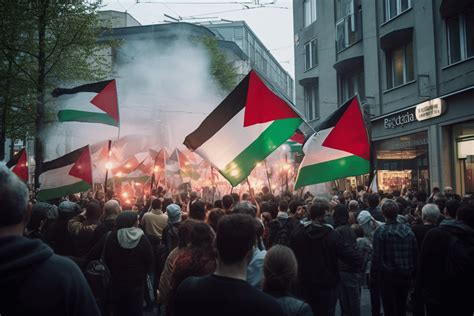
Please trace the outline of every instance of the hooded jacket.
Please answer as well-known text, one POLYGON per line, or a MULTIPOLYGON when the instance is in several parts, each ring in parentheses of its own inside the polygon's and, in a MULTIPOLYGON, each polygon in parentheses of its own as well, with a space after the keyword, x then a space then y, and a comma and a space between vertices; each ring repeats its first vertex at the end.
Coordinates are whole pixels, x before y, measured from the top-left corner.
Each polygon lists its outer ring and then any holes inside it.
POLYGON ((313 290, 326 288, 333 289, 338 285, 340 278, 338 268, 338 259, 356 268, 362 267, 362 258, 355 248, 345 243, 339 233, 334 230, 331 226, 312 222, 296 228, 291 237, 290 247, 294 252, 298 262, 298 274, 301 287, 305 296, 309 295, 313 290))
POLYGON ((472 315, 474 312, 474 303, 471 296, 474 289, 474 230, 462 222, 453 220, 444 220, 438 228, 431 229, 426 235, 423 242, 420 255, 420 268, 418 280, 425 302, 453 315, 472 315), (449 271, 448 264, 453 263, 459 270, 453 275, 449 271))
POLYGON ((10 236, 0 238, 0 315, 101 315, 89 287, 79 268, 69 259, 54 254, 48 246, 39 240, 33 240, 20 236, 10 236))

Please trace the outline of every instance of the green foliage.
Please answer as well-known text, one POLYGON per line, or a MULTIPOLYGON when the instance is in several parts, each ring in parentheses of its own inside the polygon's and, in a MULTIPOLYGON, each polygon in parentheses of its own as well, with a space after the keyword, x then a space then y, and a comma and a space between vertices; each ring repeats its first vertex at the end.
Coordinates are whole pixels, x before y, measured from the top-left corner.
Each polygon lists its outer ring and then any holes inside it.
MULTIPOLYGON (((0 23, 1 27, 0 38, 0 89, 2 112, 6 114, 6 136, 17 139, 39 132, 37 117, 43 123, 48 113, 48 103, 51 99, 49 94, 55 87, 72 82, 85 81, 96 81, 105 78, 111 68, 110 63, 109 52, 114 43, 101 41, 97 43, 97 38, 103 30, 99 26, 97 16, 98 5, 87 1, 35 0, 37 1, 2 1, 0 5, 0 23), (38 106, 45 109, 39 111, 38 106)), ((2 146, 4 139, 0 139, 0 146, 2 146)))
POLYGON ((238 75, 234 68, 226 61, 226 57, 219 48, 218 43, 216 39, 212 37, 206 37, 202 39, 202 42, 207 49, 210 56, 210 72, 218 84, 223 93, 226 94, 230 92, 237 84, 238 79, 238 75))

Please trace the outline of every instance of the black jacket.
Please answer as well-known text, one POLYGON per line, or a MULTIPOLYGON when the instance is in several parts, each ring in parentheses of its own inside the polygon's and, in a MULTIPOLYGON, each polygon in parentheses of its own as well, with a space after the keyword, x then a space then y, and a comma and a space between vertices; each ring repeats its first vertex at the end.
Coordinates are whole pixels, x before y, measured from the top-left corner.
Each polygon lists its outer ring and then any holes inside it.
POLYGON ((32 240, 19 236, 0 237, 0 315, 101 315, 89 287, 79 268, 69 259, 54 254, 48 246, 39 240, 32 240))
POLYGON ((434 305, 438 309, 452 315, 472 315, 474 312, 474 302, 471 297, 474 290, 474 230, 460 221, 446 220, 441 223, 439 227, 428 231, 423 241, 420 256, 420 267, 419 276, 417 280, 418 285, 421 289, 424 300, 427 304, 434 305), (453 274, 448 267, 451 263, 459 271, 453 274), (459 259, 462 261, 455 261, 459 259))
POLYGON ((115 230, 116 225, 116 221, 115 218, 110 218, 103 220, 96 228, 93 233, 92 241, 92 245, 95 245, 107 232, 115 230))
POLYGON ((303 297, 307 297, 313 290, 326 288, 331 289, 337 288, 340 278, 338 268, 338 259, 358 269, 362 267, 362 258, 355 248, 350 246, 344 242, 340 234, 336 232, 333 228, 327 225, 322 225, 314 222, 303 226, 299 226, 292 234, 290 243, 290 247, 294 252, 298 262, 298 270, 299 284, 301 288, 303 297))
MULTIPOLYGON (((351 224, 346 224, 336 228, 335 231, 340 234, 342 239, 344 243, 355 249, 357 245, 356 242, 356 237, 355 233, 351 227, 351 224)), ((356 267, 351 263, 349 264, 345 263, 341 260, 339 260, 339 271, 341 271, 351 273, 358 273, 362 272, 361 267, 356 267)))

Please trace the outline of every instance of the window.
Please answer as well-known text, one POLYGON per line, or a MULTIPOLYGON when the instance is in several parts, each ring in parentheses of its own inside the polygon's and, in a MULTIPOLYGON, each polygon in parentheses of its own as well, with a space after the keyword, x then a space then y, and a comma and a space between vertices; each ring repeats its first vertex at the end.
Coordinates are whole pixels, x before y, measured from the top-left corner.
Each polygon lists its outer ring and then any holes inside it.
POLYGON ((315 83, 314 85, 309 85, 304 87, 304 101, 306 116, 307 120, 313 120, 319 117, 319 102, 318 87, 315 83))
POLYGON ((336 48, 338 52, 360 40, 361 40, 362 28, 362 11, 358 10, 356 15, 351 13, 339 20, 336 24, 336 48))
POLYGON ((316 1, 318 0, 304 0, 303 4, 304 26, 305 27, 309 26, 311 24, 315 21, 316 21, 317 15, 317 8, 316 1))
POLYGON ((387 89, 393 88, 409 82, 414 80, 414 71, 413 48, 413 43, 409 42, 403 46, 391 51, 386 53, 387 61, 387 89))
POLYGON ((318 64, 317 42, 317 39, 313 39, 305 44, 305 71, 317 66, 318 64))
POLYGON ((474 56, 474 11, 469 13, 460 15, 446 20, 448 45, 448 60, 450 64, 469 58, 474 56))
POLYGON ((412 7, 411 0, 385 0, 385 21, 387 21, 395 17, 403 12, 407 10, 412 7))
POLYGON ((357 93, 359 96, 360 100, 365 100, 365 90, 364 71, 354 72, 339 75, 339 84, 338 88, 339 100, 339 104, 343 104, 347 100, 352 97, 357 93))

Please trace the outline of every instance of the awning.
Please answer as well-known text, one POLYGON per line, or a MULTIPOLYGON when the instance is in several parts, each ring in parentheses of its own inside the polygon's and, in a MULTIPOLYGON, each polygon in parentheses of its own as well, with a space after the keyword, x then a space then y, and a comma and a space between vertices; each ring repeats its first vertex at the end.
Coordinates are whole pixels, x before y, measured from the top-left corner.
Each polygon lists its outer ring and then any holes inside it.
POLYGON ((357 57, 353 57, 345 59, 339 61, 333 65, 334 69, 339 73, 347 73, 351 71, 352 70, 363 68, 363 62, 364 64, 363 56, 355 56, 357 57))
POLYGON ((413 27, 409 27, 411 28, 407 28, 396 30, 395 30, 387 34, 380 38, 380 45, 383 50, 389 50, 389 51, 395 48, 399 47, 408 42, 412 40, 413 34, 413 27))

